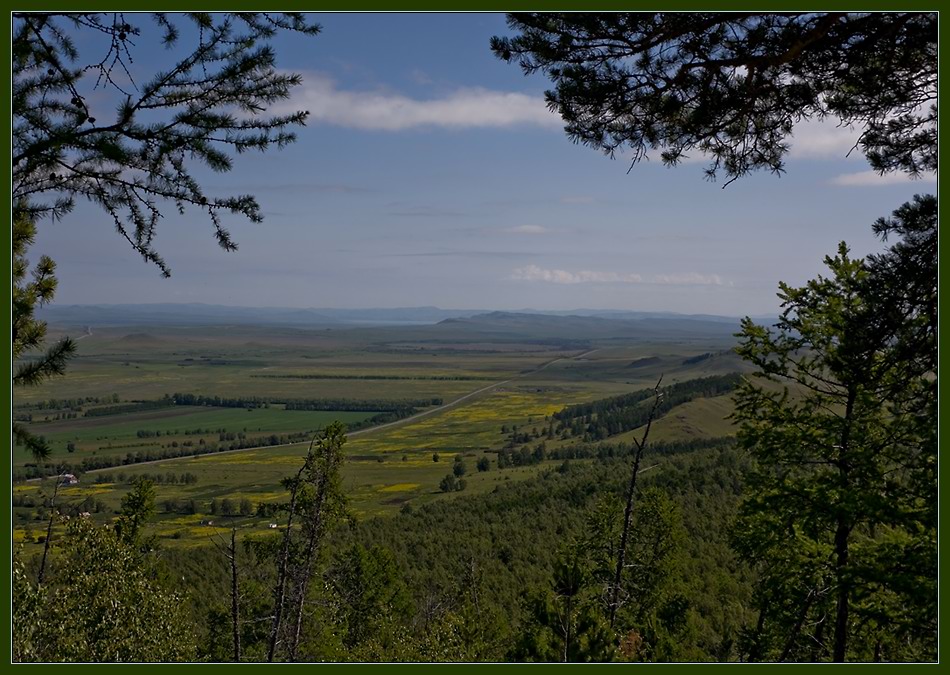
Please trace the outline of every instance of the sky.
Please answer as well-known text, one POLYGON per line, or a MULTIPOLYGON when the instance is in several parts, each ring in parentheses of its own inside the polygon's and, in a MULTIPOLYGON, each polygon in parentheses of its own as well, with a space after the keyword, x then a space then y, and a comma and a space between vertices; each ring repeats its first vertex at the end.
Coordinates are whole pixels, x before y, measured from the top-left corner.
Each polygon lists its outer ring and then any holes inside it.
MULTIPOLYGON (((57 304, 167 303, 194 302, 241 306, 366 308, 428 306, 468 309, 620 309, 742 316, 776 313, 778 281, 799 285, 822 272, 822 261, 844 239, 857 256, 883 250, 870 225, 918 193, 936 191, 935 178, 912 181, 902 175, 876 176, 858 151, 847 156, 858 132, 812 121, 796 129, 784 176, 757 173, 723 187, 704 179, 702 158, 692 158, 676 167, 664 167, 656 154, 636 165, 572 143, 542 98, 549 81, 496 59, 487 47, 492 36, 510 34, 502 14, 317 14, 323 30, 317 37, 289 35, 274 39, 279 69, 301 74, 304 82, 278 111, 310 110, 310 117, 296 143, 282 150, 240 155, 228 174, 197 171, 209 195, 254 194, 262 206, 266 221, 255 225, 236 215, 223 218, 240 250, 229 253, 218 248, 208 218, 195 210, 180 216, 167 208, 154 245, 173 271, 169 280, 140 259, 115 231, 107 215, 85 203, 59 222, 42 221, 32 255, 47 254, 57 262, 57 304)), ((169 65, 169 55, 147 46, 144 34, 133 66, 142 74, 169 65)))

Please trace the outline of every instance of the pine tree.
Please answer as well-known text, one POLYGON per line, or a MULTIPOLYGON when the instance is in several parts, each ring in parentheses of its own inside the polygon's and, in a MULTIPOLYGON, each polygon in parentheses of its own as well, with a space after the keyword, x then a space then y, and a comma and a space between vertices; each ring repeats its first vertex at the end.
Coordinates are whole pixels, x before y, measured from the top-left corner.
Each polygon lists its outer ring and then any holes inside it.
MULTIPOLYGON (((757 382, 745 380, 736 394, 739 441, 757 460, 736 532, 737 548, 758 567, 760 623, 747 639, 749 656, 760 659, 909 660, 934 658, 936 618, 936 333, 930 331, 929 305, 936 297, 936 259, 908 269, 904 254, 924 246, 919 241, 898 245, 869 262, 851 258, 845 245, 825 261, 830 273, 799 288, 780 285, 784 311, 774 330, 744 320, 739 353, 757 367, 757 382), (922 295, 906 295, 915 282, 922 295)), ((898 209, 890 229, 936 238, 936 203, 931 197, 898 209)))
POLYGON ((731 181, 760 168, 781 174, 794 124, 806 119, 831 116, 862 131, 858 144, 877 172, 902 171, 915 175, 937 168, 937 13, 828 13, 816 12, 748 13, 526 13, 510 14, 507 21, 517 36, 492 38, 491 49, 501 60, 518 62, 526 74, 542 71, 555 85, 546 95, 549 107, 561 115, 569 138, 612 155, 623 147, 632 150, 634 164, 656 149, 665 163, 674 165, 691 152, 709 156, 708 178, 723 174, 731 181))
POLYGON ((231 170, 234 153, 284 146, 296 140, 292 128, 304 124, 307 112, 268 116, 267 110, 302 82, 300 76, 277 70, 274 50, 267 42, 281 30, 314 36, 320 29, 300 14, 222 13, 157 14, 13 13, 13 198, 32 220, 43 215, 61 219, 79 196, 105 209, 117 230, 146 261, 156 264, 166 277, 170 270, 153 246, 157 224, 168 206, 183 214, 188 206, 207 214, 220 247, 230 251, 237 247, 221 220, 222 213, 239 214, 257 223, 263 219, 259 205, 252 195, 217 197, 206 194, 191 165, 203 165, 218 173, 231 170), (172 51, 190 43, 166 68, 144 79, 133 64, 136 50, 149 39, 172 51))
MULTIPOLYGON (((15 209, 12 234, 13 265, 12 314, 12 354, 14 361, 43 346, 47 331, 46 323, 35 319, 35 310, 52 301, 56 289, 55 262, 43 255, 32 269, 31 278, 27 280, 29 265, 26 255, 29 247, 35 240, 35 226, 21 209, 15 209)), ((37 358, 23 360, 17 367, 13 376, 14 387, 35 386, 49 378, 63 374, 67 360, 75 354, 76 342, 64 336, 37 358)), ((26 447, 37 460, 49 457, 50 449, 48 443, 43 439, 34 435, 20 422, 14 420, 12 429, 16 444, 26 447)))

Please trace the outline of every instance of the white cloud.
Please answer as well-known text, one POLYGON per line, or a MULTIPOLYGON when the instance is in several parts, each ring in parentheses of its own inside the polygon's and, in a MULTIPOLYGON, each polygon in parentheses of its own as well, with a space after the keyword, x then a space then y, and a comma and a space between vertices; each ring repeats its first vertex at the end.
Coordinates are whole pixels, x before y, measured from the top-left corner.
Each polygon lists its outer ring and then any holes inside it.
POLYGON ((600 272, 583 270, 578 272, 572 272, 555 269, 543 269, 533 264, 528 266, 516 269, 512 273, 512 279, 528 281, 542 281, 551 283, 566 284, 593 283, 637 283, 642 282, 642 277, 637 274, 619 274, 612 272, 600 272))
MULTIPOLYGON (((800 122, 793 127, 792 133, 786 140, 789 146, 788 158, 793 159, 846 159, 860 136, 861 129, 839 126, 837 120, 829 118, 824 121, 812 118, 800 122)), ((714 157, 701 151, 696 147, 680 157, 676 165, 709 164, 714 157)), ((632 151, 626 150, 620 157, 625 160, 632 160, 633 155, 632 151)), ((660 160, 659 152, 650 153, 651 159, 660 160)), ((852 158, 864 156, 856 152, 851 154, 852 158)))
POLYGON ((420 127, 467 128, 500 128, 526 125, 560 130, 563 124, 559 116, 548 110, 542 98, 516 92, 502 92, 478 87, 460 88, 444 96, 428 99, 415 99, 388 90, 362 91, 340 90, 332 79, 320 73, 312 73, 304 76, 304 82, 290 99, 274 106, 274 112, 285 113, 302 109, 310 112, 309 122, 327 124, 365 130, 396 131, 420 127))
POLYGON ((792 136, 789 140, 789 157, 797 159, 844 159, 855 145, 861 133, 862 129, 839 126, 838 122, 832 119, 820 120, 814 118, 798 123, 793 129, 792 136))
POLYGON ((862 171, 862 172, 843 174, 835 177, 829 181, 831 185, 854 187, 878 186, 896 184, 905 184, 916 181, 927 183, 934 183, 938 180, 935 174, 922 174, 919 178, 915 179, 902 172, 891 172, 883 176, 872 170, 862 171))
POLYGON ((688 273, 684 274, 662 275, 654 275, 652 283, 662 285, 723 285, 723 281, 719 275, 704 275, 696 273, 688 273))
POLYGON ((412 69, 409 74, 410 79, 415 83, 421 85, 430 85, 434 83, 433 79, 425 72, 420 69, 412 69))
POLYGON ((583 270, 574 272, 557 269, 545 269, 533 264, 513 270, 511 279, 522 281, 538 281, 561 284, 604 283, 621 283, 665 285, 724 285, 720 275, 704 275, 696 273, 692 273, 665 275, 655 275, 649 279, 645 279, 642 275, 638 274, 583 270))
POLYGON ((534 224, 526 224, 506 229, 505 232, 516 234, 520 234, 539 235, 549 233, 549 229, 543 226, 534 224))

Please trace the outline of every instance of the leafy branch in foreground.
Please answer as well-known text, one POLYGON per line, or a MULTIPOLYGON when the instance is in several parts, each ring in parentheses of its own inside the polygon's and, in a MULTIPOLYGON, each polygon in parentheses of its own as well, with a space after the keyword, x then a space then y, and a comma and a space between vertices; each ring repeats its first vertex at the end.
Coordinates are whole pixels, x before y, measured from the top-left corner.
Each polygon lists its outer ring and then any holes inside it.
POLYGON ((491 49, 502 60, 518 63, 526 74, 543 72, 555 85, 546 95, 549 107, 561 115, 569 138, 612 155, 629 147, 634 164, 658 149, 665 164, 673 165, 694 151, 711 159, 706 172, 710 180, 722 172, 730 182, 760 168, 781 174, 794 126, 805 119, 833 117, 862 131, 857 144, 877 172, 903 171, 913 175, 937 170, 937 13, 831 13, 809 12, 757 13, 520 13, 507 15, 509 25, 518 35, 492 38, 491 49))
MULTIPOLYGON (((47 323, 35 319, 34 311, 51 301, 56 291, 55 262, 43 255, 30 273, 26 256, 28 248, 35 241, 35 226, 22 211, 18 210, 14 213, 12 236, 13 269, 12 310, 12 356, 14 360, 19 359, 29 352, 38 349, 46 339, 47 323)), ((45 353, 35 358, 25 359, 15 368, 12 384, 17 387, 38 385, 47 379, 64 373, 66 363, 76 352, 76 342, 65 336, 47 349, 45 353)), ((49 457, 50 449, 45 441, 29 432, 22 423, 14 421, 12 427, 15 443, 24 446, 37 460, 49 457)))
POLYGON ((254 196, 210 197, 196 178, 192 163, 223 173, 233 168, 230 150, 236 153, 284 146, 296 140, 292 127, 304 125, 307 112, 267 115, 268 108, 287 98, 302 78, 279 70, 269 40, 282 30, 314 36, 320 29, 301 14, 220 13, 153 14, 151 27, 145 23, 146 15, 71 13, 13 14, 13 180, 13 199, 23 203, 30 219, 45 215, 58 219, 70 211, 79 196, 105 209, 117 230, 146 261, 156 264, 167 277, 170 269, 152 245, 164 202, 171 202, 179 213, 192 206, 208 214, 220 247, 231 251, 237 247, 221 220, 221 213, 240 214, 257 223, 263 218, 254 196), (189 39, 194 45, 168 67, 145 78, 133 55, 152 36, 169 50, 189 39))

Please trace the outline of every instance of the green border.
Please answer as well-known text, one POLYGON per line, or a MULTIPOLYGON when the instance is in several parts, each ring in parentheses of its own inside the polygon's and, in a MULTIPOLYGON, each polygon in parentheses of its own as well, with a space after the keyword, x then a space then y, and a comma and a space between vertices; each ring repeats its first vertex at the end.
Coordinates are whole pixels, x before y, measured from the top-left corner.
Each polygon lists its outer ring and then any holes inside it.
MULTIPOLYGON (((445 12, 481 12, 553 10, 596 11, 646 9, 667 11, 708 10, 752 10, 773 11, 801 9, 801 5, 784 1, 762 10, 763 2, 728 0, 712 3, 684 0, 644 3, 627 0, 599 0, 588 5, 577 0, 547 0, 496 2, 489 0, 470 0, 458 4, 437 0, 378 0, 314 2, 291 1, 280 3, 283 9, 320 12, 445 12)), ((318 668, 322 672, 368 672, 379 667, 386 673, 432 672, 436 669, 450 669, 454 673, 513 671, 517 668, 533 668, 528 664, 281 664, 285 667, 318 668)), ((583 667, 587 673, 596 668, 654 668, 669 672, 703 668, 705 672, 719 673, 726 668, 750 667, 756 671, 799 670, 812 664, 589 664, 563 664, 571 669, 583 667)), ((95 4, 97 11, 126 10, 154 11, 156 7, 140 0, 120 3, 110 2, 93 3, 64 0, 46 0, 35 4, 18 0, 15 11, 79 11, 95 4)), ((934 1, 901 3, 896 2, 840 0, 832 4, 835 10, 866 11, 880 10, 901 11, 938 11, 940 3, 934 1)), ((205 10, 260 10, 263 3, 246 0, 207 0, 198 4, 205 10)), ((10 587, 8 582, 2 585, 4 663, 10 659, 10 587)), ((234 667, 251 668, 268 664, 144 664, 137 668, 156 669, 174 667, 196 669, 234 667)), ((12 465, 7 465, 3 507, 7 523, 11 522, 12 465)), ((5 100, 9 112, 11 60, 9 44, 5 53, 4 88, 5 100)), ((160 6, 167 11, 195 10, 195 3, 181 0, 165 0, 160 6)), ((77 664, 65 666, 83 672, 124 665, 119 664, 77 664)), ((942 21, 939 26, 940 66, 946 61, 946 30, 942 21)), ((11 261, 10 234, 4 240, 5 253, 0 262, 9 275, 11 261)), ((818 664, 843 668, 887 668, 891 664, 818 664)), ((39 669, 42 673, 56 666, 48 664, 12 664, 21 668, 39 669)), ((940 667, 939 663, 896 666, 933 671, 940 667)), ((11 537, 2 537, 2 546, 8 561, 12 555, 11 537)), ((533 672, 539 667, 564 672, 561 664, 534 664, 533 672)), ((12 386, 3 393, 7 411, 12 407, 12 386)), ((946 652, 945 630, 938 643, 938 658, 946 652)), ((938 601, 940 613, 945 615, 950 603, 941 596, 938 601)), ((11 296, 6 295, 3 300, 6 316, 11 317, 11 296)), ((11 137, 3 137, 2 146, 8 157, 11 150, 11 137)), ((941 465, 938 469, 939 483, 945 483, 947 469, 941 465)), ((6 165, 3 172, 6 184, 10 184, 12 168, 6 165)), ((938 266, 938 288, 943 291, 945 276, 938 266)), ((943 400, 947 387, 938 381, 938 397, 943 400)), ((8 37, 12 32, 12 15, 6 16, 8 37)), ((11 334, 7 331, 3 338, 9 354, 11 334)), ((10 214, 10 197, 6 193, 3 200, 10 214)), ((12 378, 12 360, 8 365, 8 383, 12 378)), ((938 561, 938 577, 947 565, 938 561)), ((947 303, 938 298, 940 315, 947 303)), ((939 510, 942 517, 947 510, 945 502, 939 510)), ((950 127, 940 122, 940 133, 950 127)), ((938 339, 940 348, 950 341, 938 339)), ((938 180, 938 196, 943 182, 938 180)))
MULTIPOLYGON (((359 2, 336 0, 325 2, 286 0, 278 4, 281 9, 316 12, 502 12, 548 10, 576 11, 581 12, 635 10, 664 11, 729 11, 758 10, 763 11, 804 10, 801 4, 784 0, 774 3, 766 9, 762 0, 755 2, 744 0, 723 0, 719 2, 702 2, 698 0, 676 0, 644 2, 633 0, 598 0, 588 3, 577 0, 545 0, 501 2, 489 0, 471 0, 455 3, 439 0, 363 0, 359 2)), ((17 0, 14 11, 88 10, 90 5, 96 6, 96 11, 155 11, 156 7, 140 0, 96 3, 73 0, 46 0, 35 5, 23 0, 17 0)), ((835 11, 938 11, 942 3, 932 0, 925 2, 915 1, 903 3, 892 0, 839 0, 830 4, 835 11)), ((165 0, 159 5, 165 11, 192 11, 196 9, 209 11, 264 10, 261 0, 234 0, 227 2, 208 0, 198 3, 181 0, 165 0)), ((827 6, 813 11, 832 11, 827 6)))

